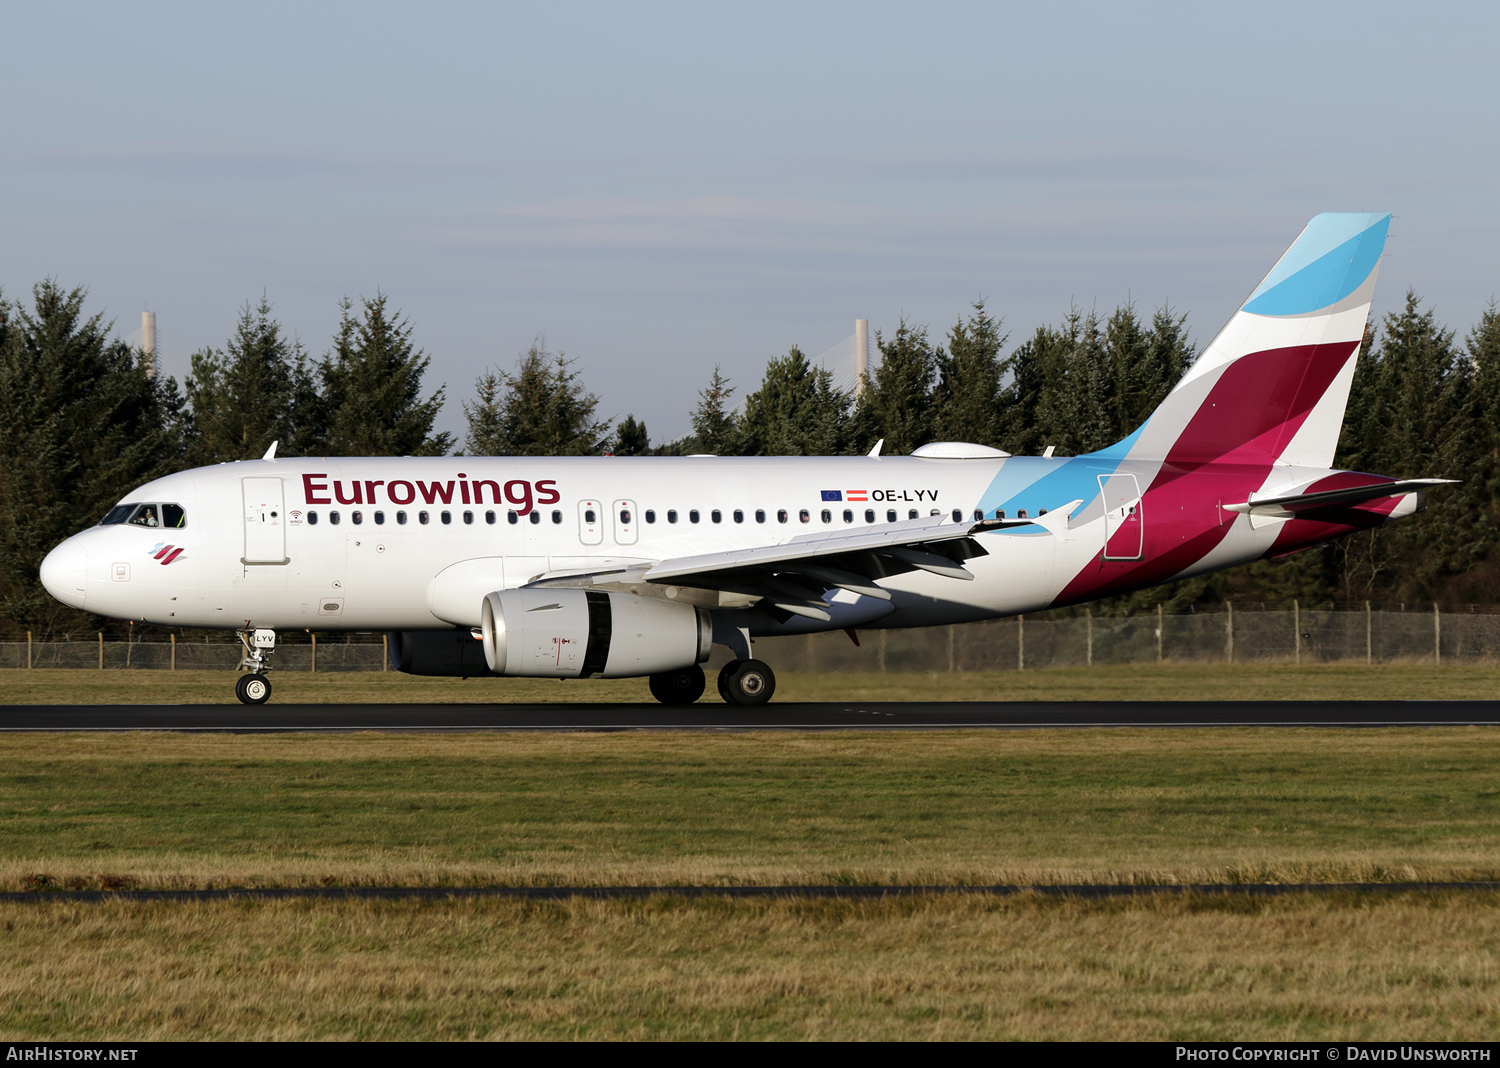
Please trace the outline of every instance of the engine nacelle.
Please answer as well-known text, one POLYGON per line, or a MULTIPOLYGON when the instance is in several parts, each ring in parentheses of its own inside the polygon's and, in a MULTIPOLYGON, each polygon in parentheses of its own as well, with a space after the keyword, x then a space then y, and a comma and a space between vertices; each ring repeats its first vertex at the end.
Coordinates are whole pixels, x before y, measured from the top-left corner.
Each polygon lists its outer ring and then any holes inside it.
POLYGON ((644 676, 681 668, 708 660, 712 641, 712 618, 705 608, 627 594, 577 589, 540 588, 503 590, 487 594, 482 605, 482 645, 488 668, 496 675, 555 678, 644 676))
POLYGON ((468 628, 463 630, 388 632, 388 647, 393 667, 405 673, 424 676, 470 677, 487 677, 492 675, 484 655, 483 644, 468 628))

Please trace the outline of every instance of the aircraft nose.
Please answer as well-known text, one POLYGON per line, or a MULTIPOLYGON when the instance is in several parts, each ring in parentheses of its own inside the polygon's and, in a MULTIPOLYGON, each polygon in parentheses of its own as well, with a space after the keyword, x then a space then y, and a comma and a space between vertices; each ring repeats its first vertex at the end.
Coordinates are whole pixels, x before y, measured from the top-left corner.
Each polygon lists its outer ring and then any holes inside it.
POLYGON ((46 557, 40 566, 40 578, 43 585, 54 598, 72 607, 83 608, 85 599, 88 561, 87 549, 75 538, 69 538, 53 549, 46 557))

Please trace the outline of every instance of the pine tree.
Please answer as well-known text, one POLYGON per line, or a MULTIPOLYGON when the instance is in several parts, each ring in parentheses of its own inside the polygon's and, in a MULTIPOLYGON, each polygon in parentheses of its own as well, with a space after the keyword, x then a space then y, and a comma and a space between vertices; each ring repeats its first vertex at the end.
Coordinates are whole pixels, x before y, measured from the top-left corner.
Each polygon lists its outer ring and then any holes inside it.
POLYGON ((94 523, 128 490, 182 466, 181 395, 174 380, 152 376, 144 361, 121 341, 111 340, 101 314, 83 318, 84 289, 65 290, 49 279, 34 287, 31 311, 0 299, 0 590, 5 618, 48 634, 81 623, 88 618, 53 601, 38 584, 38 566, 47 552, 65 538, 94 523))
POLYGON ((745 412, 740 421, 738 449, 742 455, 836 455, 845 451, 849 432, 848 419, 851 395, 833 386, 831 373, 826 369, 813 367, 798 347, 794 346, 785 357, 775 358, 768 363, 760 389, 746 398, 745 412))
POLYGON ((694 435, 692 446, 695 452, 718 455, 734 455, 738 436, 738 420, 735 413, 728 405, 735 390, 722 375, 720 367, 716 365, 708 386, 699 393, 700 401, 691 418, 694 435))
POLYGON ((192 370, 184 385, 192 413, 188 442, 188 465, 195 466, 260 457, 275 440, 280 455, 298 455, 321 437, 319 402, 309 368, 307 355, 299 341, 287 339, 271 314, 271 307, 264 294, 254 309, 247 301, 234 334, 222 351, 205 349, 191 355, 192 370))
POLYGON ((967 322, 960 320, 950 330, 945 353, 937 353, 937 383, 934 390, 934 432, 937 439, 997 446, 1004 434, 1001 389, 1003 370, 1001 350, 1007 338, 1000 332, 1001 322, 988 314, 983 299, 976 301, 967 322))
POLYGON ((411 340, 412 327, 399 313, 387 314, 387 297, 379 292, 375 298, 362 300, 362 314, 356 319, 350 299, 341 301, 341 319, 333 350, 323 360, 319 369, 327 422, 320 450, 326 454, 358 456, 446 455, 453 443, 452 435, 432 432, 432 424, 443 406, 444 390, 440 387, 429 399, 421 400, 421 379, 431 361, 411 340))
POLYGON ((879 365, 860 396, 856 412, 856 448, 863 450, 873 446, 877 440, 884 439, 883 453, 889 455, 908 454, 933 439, 933 400, 931 392, 939 353, 928 341, 926 327, 911 326, 903 318, 889 342, 877 331, 876 338, 881 357, 879 365))
POLYGON ((635 420, 633 414, 628 414, 618 426, 612 453, 618 456, 635 456, 646 455, 651 451, 648 432, 645 424, 635 420))
POLYGON ((594 418, 599 398, 586 392, 580 377, 564 354, 547 353, 544 340, 539 338, 519 360, 516 373, 487 373, 476 382, 477 402, 463 404, 470 428, 464 449, 471 455, 519 455, 536 456, 601 455, 610 448, 609 421, 594 418))

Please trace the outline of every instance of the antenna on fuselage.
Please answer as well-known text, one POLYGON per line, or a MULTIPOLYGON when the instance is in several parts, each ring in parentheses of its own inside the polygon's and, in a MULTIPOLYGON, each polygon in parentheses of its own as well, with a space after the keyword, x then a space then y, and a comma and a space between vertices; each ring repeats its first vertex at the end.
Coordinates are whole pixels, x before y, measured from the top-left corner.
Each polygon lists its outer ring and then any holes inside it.
POLYGON ((277 447, 279 443, 279 439, 273 441, 268 449, 261 459, 269 461, 274 461, 277 447))

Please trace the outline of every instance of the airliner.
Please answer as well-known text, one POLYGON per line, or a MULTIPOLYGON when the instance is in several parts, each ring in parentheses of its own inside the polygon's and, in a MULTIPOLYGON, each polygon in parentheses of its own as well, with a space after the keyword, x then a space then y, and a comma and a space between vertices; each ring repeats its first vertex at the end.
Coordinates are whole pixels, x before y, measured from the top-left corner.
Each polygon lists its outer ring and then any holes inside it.
POLYGON ((1117 444, 1080 456, 1018 456, 976 444, 935 441, 903 456, 817 457, 275 457, 229 463, 172 474, 129 492, 100 522, 55 547, 40 566, 42 583, 57 600, 92 613, 173 627, 235 629, 245 649, 235 693, 245 704, 265 703, 278 631, 388 631, 392 664, 402 671, 425 676, 646 677, 663 704, 691 704, 706 690, 705 664, 715 643, 733 656, 716 677, 721 698, 742 707, 765 704, 776 689, 773 668, 753 656, 752 641, 762 636, 955 624, 1057 608, 1285 554, 1414 514, 1439 478, 1402 478, 1331 469, 1389 223, 1389 214, 1329 213, 1314 218, 1144 424, 1117 444))

